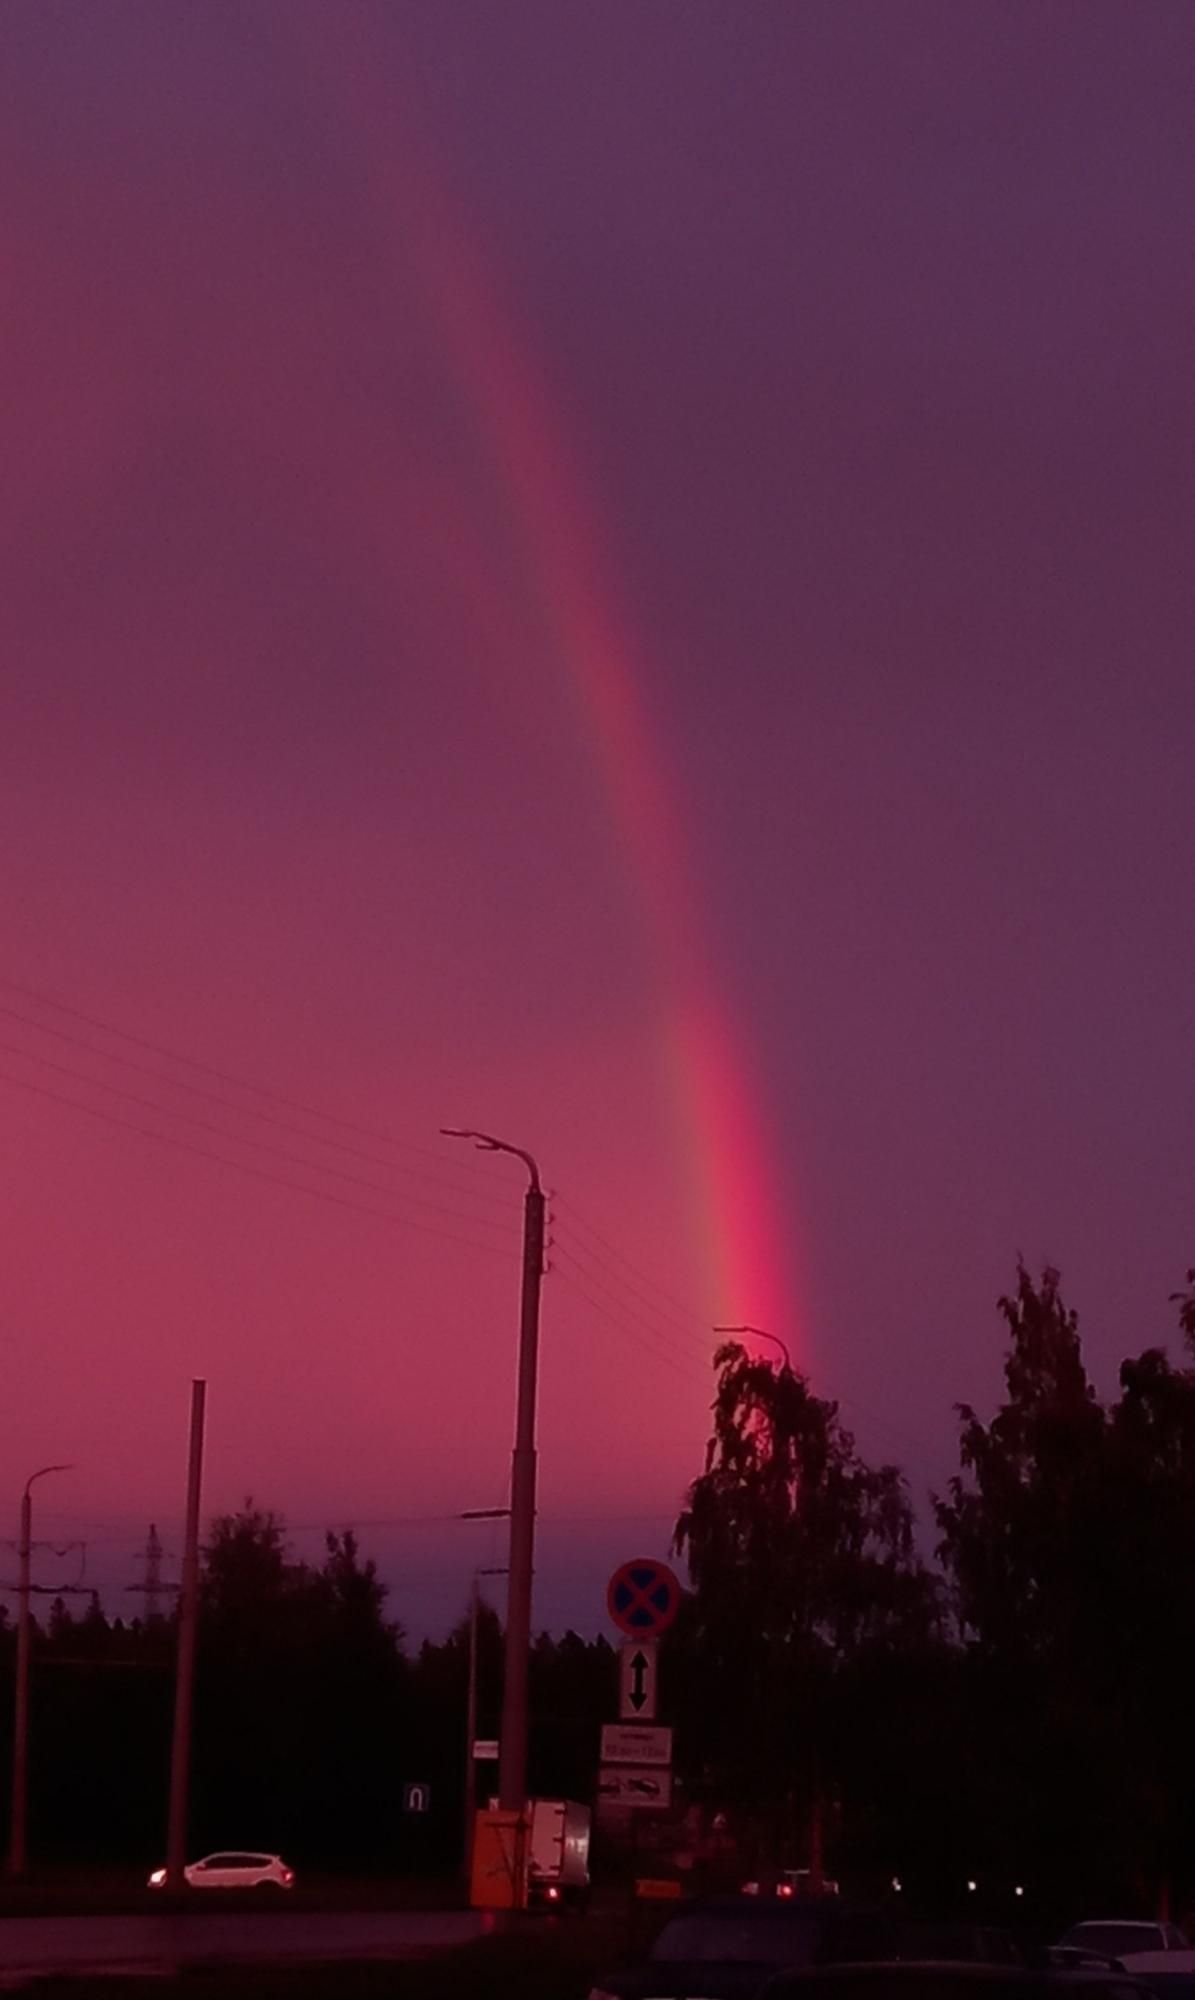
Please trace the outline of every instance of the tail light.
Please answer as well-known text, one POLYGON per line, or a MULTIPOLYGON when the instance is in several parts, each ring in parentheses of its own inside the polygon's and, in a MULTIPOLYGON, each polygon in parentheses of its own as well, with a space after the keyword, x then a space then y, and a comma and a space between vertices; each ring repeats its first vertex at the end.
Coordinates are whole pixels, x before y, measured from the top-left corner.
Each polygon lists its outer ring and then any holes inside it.
POLYGON ((282 1879, 284 1886, 289 1887, 294 1886, 295 1876, 293 1869, 284 1868, 282 1879))

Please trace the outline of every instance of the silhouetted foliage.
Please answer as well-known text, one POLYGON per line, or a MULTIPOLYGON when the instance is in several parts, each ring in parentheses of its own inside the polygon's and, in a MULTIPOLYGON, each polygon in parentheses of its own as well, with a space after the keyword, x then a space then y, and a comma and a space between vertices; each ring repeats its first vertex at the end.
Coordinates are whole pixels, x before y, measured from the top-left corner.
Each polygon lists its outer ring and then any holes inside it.
POLYGON ((964 1635, 1009 1659, 1057 1646, 1062 1630, 1080 1618, 1090 1590, 1086 1572, 1093 1555, 1088 1542, 1093 1489, 1102 1474, 1107 1422, 1083 1367, 1076 1315, 1062 1304, 1057 1271, 1047 1268, 1038 1287, 1021 1264, 1015 1293, 998 1301, 1011 1336, 1005 1367, 1007 1398, 987 1426, 968 1405, 959 1406, 961 1471, 934 1508, 941 1535, 939 1552, 954 1585, 954 1603, 964 1635))
MULTIPOLYGON (((1195 1901, 1195 1745, 1188 1721, 1195 1635, 1195 1271, 1175 1295, 1184 1365, 1155 1345, 1122 1362, 1117 1397, 1102 1403, 1085 1372, 1078 1321, 1052 1268, 1035 1278, 1021 1264, 1013 1291, 997 1303, 1008 1337, 1003 1401, 989 1418, 960 1407, 959 1472, 934 1504, 941 1574, 931 1575, 918 1553, 908 1489, 896 1467, 867 1465, 836 1411, 798 1372, 753 1359, 736 1343, 718 1350, 712 1438, 675 1530, 693 1585, 661 1650, 662 1715, 675 1724, 678 1794, 699 1819, 723 1812, 744 1856, 799 1865, 807 1860, 815 1800, 831 1872, 876 1888, 896 1873, 940 1907, 958 1900, 971 1876, 998 1902, 1024 1881, 1033 1908, 1067 1914, 1083 1904, 1148 1909, 1166 1879, 1177 1901, 1195 1901)), ((328 1533, 318 1565, 296 1559, 279 1517, 250 1503, 212 1523, 202 1565, 191 1848, 264 1845, 306 1864, 418 1870, 455 1868, 460 1858, 468 1620, 408 1658, 382 1582, 351 1530, 328 1533), (431 1784, 432 1814, 414 1821, 401 1813, 403 1783, 431 1784)), ((32 1848, 40 1860, 156 1863, 164 1846, 175 1641, 175 1618, 107 1619, 97 1599, 52 1600, 34 1630, 32 1848)), ((571 1633, 536 1640, 531 1663, 533 1788, 543 1795, 593 1797, 600 1725, 616 1712, 617 1658, 612 1645, 571 1633)), ((483 1604, 478 1622, 479 1735, 499 1735, 503 1644, 498 1614, 483 1604)), ((0 1608, 0 1812, 8 1805, 14 1646, 12 1618, 0 1608)), ((497 1774, 480 1768, 480 1797, 497 1774)))
POLYGON ((694 1595, 686 1632, 699 1659, 699 1714, 693 1719, 704 1740, 703 1789, 798 1822, 833 1779, 834 1717, 846 1667, 872 1651, 925 1642, 934 1625, 934 1589, 915 1551, 912 1512, 902 1476, 892 1465, 873 1469, 861 1459, 833 1404, 814 1395, 802 1373, 751 1356, 734 1341, 715 1354, 718 1383, 705 1469, 691 1487, 676 1529, 675 1547, 687 1560, 694 1595))

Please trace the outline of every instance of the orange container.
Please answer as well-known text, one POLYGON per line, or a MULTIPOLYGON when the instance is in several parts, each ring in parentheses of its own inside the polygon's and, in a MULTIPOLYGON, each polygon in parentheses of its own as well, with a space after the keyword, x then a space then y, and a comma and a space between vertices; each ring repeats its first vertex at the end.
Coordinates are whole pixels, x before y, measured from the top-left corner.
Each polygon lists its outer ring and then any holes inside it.
POLYGON ((526 1840, 526 1820, 517 1812, 488 1809, 476 1813, 469 1903, 474 1909, 512 1910, 525 1908, 527 1899, 526 1840))

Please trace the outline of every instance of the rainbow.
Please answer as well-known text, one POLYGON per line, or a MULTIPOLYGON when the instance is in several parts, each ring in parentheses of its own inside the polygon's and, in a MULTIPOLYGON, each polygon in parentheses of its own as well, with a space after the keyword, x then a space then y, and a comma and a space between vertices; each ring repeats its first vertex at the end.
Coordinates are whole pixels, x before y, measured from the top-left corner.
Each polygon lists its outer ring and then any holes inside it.
POLYGON ((708 1291, 711 1318, 745 1319, 777 1330, 803 1355, 809 1346, 795 1309, 793 1225, 777 1213, 775 1172, 760 1092, 702 943, 700 909, 683 843, 684 812, 655 743, 639 690, 635 647, 608 582, 598 574, 599 535, 586 510, 539 372, 470 230, 449 205, 440 177, 430 171, 424 147, 416 158, 405 119, 401 157, 394 131, 394 104, 378 94, 386 64, 360 40, 351 52, 346 36, 368 34, 363 10, 336 16, 336 38, 319 33, 318 9, 304 17, 307 74, 334 96, 341 129, 354 135, 388 243, 400 243, 505 498, 528 582, 550 627, 642 903, 644 927, 655 966, 663 1062, 695 1220, 695 1244, 708 1291))

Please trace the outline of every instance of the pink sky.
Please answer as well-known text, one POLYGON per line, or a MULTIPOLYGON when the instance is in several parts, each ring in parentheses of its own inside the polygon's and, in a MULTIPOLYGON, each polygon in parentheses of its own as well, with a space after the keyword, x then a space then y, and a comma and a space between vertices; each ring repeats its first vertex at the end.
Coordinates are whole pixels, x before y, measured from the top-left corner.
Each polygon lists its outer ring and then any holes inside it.
MULTIPOLYGON (((543 1313, 541 1615, 598 1623, 606 1564, 662 1544, 705 1440, 714 1318, 775 1321, 874 1454, 904 1459, 919 1490, 949 1469, 952 1400, 992 1393, 1000 1355, 992 1304, 1019 1250, 1061 1262, 1105 1383, 1123 1351, 1169 1333, 1165 1295, 1191 1260, 1189 991, 1192 274, 1188 241, 1190 15, 1159 5, 1140 35, 1131 9, 808 8, 483 6, 336 6, 15 4, 3 18, 5 472, 0 477, 1 979, 397 1142, 318 1127, 375 1155, 368 1162, 175 1088, 181 1078, 245 1106, 260 1100, 1 987, 0 1156, 6 1246, 0 1301, 12 1353, 0 1445, 13 1485, 46 1460, 78 1461, 42 1503, 56 1531, 91 1535, 94 1572, 112 1587, 149 1520, 178 1521, 189 1375, 210 1379, 209 1507, 253 1496, 303 1524, 433 1517, 502 1500, 511 1432, 519 1174, 436 1139, 444 1122, 488 1127, 535 1151, 559 1202, 543 1313), (220 1163, 89 1116, 80 1103, 222 1154, 220 1163), (386 1212, 372 1216, 238 1170, 238 1162, 386 1212)), ((475 1530, 374 1531, 409 1622, 442 1622, 465 1597, 475 1530)))

